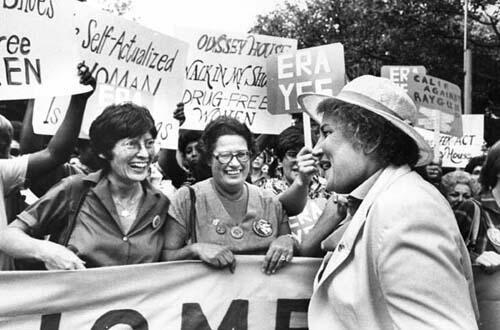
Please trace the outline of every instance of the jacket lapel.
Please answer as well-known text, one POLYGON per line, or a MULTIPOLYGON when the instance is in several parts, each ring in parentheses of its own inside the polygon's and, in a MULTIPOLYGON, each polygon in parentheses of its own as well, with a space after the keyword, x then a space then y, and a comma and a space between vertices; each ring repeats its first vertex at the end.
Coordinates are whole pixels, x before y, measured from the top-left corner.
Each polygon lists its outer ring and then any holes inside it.
POLYGON ((333 252, 330 259, 324 261, 327 265, 323 265, 319 268, 324 270, 320 279, 317 279, 317 287, 321 286, 329 276, 331 276, 346 260, 352 252, 356 243, 357 239, 362 233, 369 211, 376 198, 396 180, 400 177, 410 172, 410 168, 407 166, 398 167, 390 166, 383 170, 380 176, 369 191, 366 197, 361 203, 339 243, 333 252))

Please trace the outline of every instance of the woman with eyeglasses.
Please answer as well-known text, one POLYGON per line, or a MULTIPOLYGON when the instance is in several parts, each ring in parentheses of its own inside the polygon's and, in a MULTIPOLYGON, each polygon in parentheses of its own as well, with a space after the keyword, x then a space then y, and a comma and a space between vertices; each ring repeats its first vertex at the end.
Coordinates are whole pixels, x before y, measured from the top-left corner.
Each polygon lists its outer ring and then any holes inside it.
POLYGON ((164 259, 165 225, 169 200, 157 190, 151 186, 148 180, 149 170, 155 154, 155 140, 157 133, 153 118, 147 109, 130 103, 108 106, 92 123, 89 131, 90 141, 93 150, 102 162, 102 170, 87 175, 79 174, 65 178, 21 214, 7 229, 0 232, 0 250, 12 256, 20 258, 33 258, 44 263, 47 269, 64 269, 68 270, 107 266, 156 262, 164 259), (42 239, 50 234, 50 240, 42 239))
POLYGON ((235 263, 235 254, 265 254, 261 271, 271 275, 293 258, 296 241, 290 234, 287 215, 281 203, 275 195, 245 182, 250 169, 250 157, 255 148, 252 135, 248 128, 235 119, 227 117, 219 117, 207 126, 199 142, 202 158, 211 168, 212 178, 198 183, 189 188, 185 186, 179 190, 171 205, 167 222, 166 255, 168 260, 199 259, 218 268, 228 267, 233 270, 235 263))

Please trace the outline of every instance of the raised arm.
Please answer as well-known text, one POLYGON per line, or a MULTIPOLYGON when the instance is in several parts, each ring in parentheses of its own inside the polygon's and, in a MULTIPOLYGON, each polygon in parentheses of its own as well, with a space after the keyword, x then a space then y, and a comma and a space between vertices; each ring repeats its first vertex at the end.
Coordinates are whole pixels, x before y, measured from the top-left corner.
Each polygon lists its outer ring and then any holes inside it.
POLYGON ((23 120, 23 124, 19 142, 20 144, 20 153, 23 154, 33 153, 42 149, 43 149, 43 139, 37 138, 34 133, 32 122, 33 118, 34 100, 32 99, 28 101, 28 102, 25 114, 23 120))
POLYGON ((279 199, 283 206, 289 216, 293 216, 301 213, 306 205, 307 201, 309 185, 313 176, 317 171, 316 162, 311 149, 307 147, 303 147, 297 155, 297 161, 299 168, 299 173, 290 187, 279 196, 279 199))
POLYGON ((68 160, 74 147, 79 134, 82 120, 86 104, 88 99, 92 94, 96 84, 95 80, 91 75, 87 67, 80 63, 78 67, 80 78, 80 83, 93 86, 92 91, 72 96, 68 110, 60 126, 55 134, 51 139, 47 147, 42 150, 29 155, 28 166, 26 175, 27 179, 32 179, 52 169, 68 160))

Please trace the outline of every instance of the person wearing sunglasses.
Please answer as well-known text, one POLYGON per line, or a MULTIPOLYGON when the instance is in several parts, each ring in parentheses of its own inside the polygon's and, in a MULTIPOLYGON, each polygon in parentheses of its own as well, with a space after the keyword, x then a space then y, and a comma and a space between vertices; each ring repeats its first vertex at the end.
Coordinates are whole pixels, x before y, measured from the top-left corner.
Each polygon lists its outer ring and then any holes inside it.
POLYGON ((212 177, 192 186, 179 189, 171 205, 167 222, 166 255, 168 260, 199 259, 217 268, 229 267, 234 270, 235 254, 265 254, 261 271, 271 275, 293 258, 296 241, 290 234, 287 214, 277 196, 245 181, 249 173, 251 156, 254 151, 254 142, 252 134, 246 126, 235 119, 227 117, 220 117, 207 125, 198 145, 201 152, 201 161, 205 162, 211 167, 212 177))

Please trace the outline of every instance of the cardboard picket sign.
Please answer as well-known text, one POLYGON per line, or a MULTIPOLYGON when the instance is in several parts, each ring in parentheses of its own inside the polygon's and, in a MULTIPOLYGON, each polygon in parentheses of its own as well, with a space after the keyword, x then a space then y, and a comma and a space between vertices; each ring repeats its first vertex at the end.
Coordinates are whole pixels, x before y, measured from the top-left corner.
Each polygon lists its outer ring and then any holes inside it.
MULTIPOLYGON (((147 92, 130 88, 120 87, 115 85, 98 83, 92 97, 88 100, 80 131, 79 138, 85 139, 89 138, 88 132, 92 122, 103 110, 107 106, 111 104, 119 104, 127 102, 132 102, 140 106, 146 107, 148 109, 153 109, 155 105, 154 96, 147 92)), ((54 97, 43 97, 35 99, 33 117, 33 125, 35 133, 45 135, 53 135, 59 126, 67 112, 70 102, 71 96, 64 96, 54 97)), ((155 120, 160 135, 165 133, 161 131, 162 126, 155 120)))
POLYGON ((461 91, 460 87, 445 80, 431 76, 418 74, 411 72, 408 75, 408 93, 417 106, 419 115, 418 116, 416 126, 421 128, 433 130, 436 125, 436 119, 440 121, 439 132, 459 137, 462 135, 462 122, 461 91), (440 116, 434 115, 437 110, 440 116))
POLYGON ((425 66, 396 65, 385 65, 381 67, 381 76, 390 80, 408 92, 408 76, 410 72, 421 75, 427 74, 425 66))
POLYGON ((327 45, 309 48, 274 56, 268 59, 267 63, 268 79, 268 110, 273 114, 277 114, 298 113, 303 112, 297 101, 297 96, 304 93, 317 93, 325 95, 335 96, 343 88, 345 81, 345 73, 344 52, 343 45, 339 43, 335 43, 327 45))
POLYGON ((74 27, 67 23, 73 20, 75 1, 55 0, 48 1, 4 1, 0 8, 0 100, 25 99, 51 95, 77 94, 91 90, 88 86, 80 85, 77 73, 78 56, 77 45, 74 36, 74 27))
MULTIPOLYGON (((483 154, 484 134, 484 115, 462 115, 463 135, 459 137, 457 137, 445 134, 440 134, 438 142, 439 148, 439 152, 443 167, 447 167, 464 168, 467 164, 470 158, 481 155, 483 154)), ((428 130, 422 129, 417 127, 416 129, 433 148, 435 144, 434 139, 434 133, 428 130)))
MULTIPOLYGON (((76 37, 79 47, 80 56, 85 62, 98 83, 97 89, 88 101, 79 137, 87 138, 90 124, 108 104, 132 101, 148 108, 152 114, 158 130, 158 137, 162 146, 176 149, 178 138, 178 122, 172 117, 183 90, 185 63, 187 55, 188 46, 185 42, 149 29, 129 20, 100 11, 93 10, 86 3, 78 5, 75 25, 77 33, 76 37)), ((60 113, 66 110, 70 97, 63 98, 54 98, 38 99, 35 103, 33 124, 35 133, 44 134, 55 132, 63 117, 60 113)))
POLYGON ((182 97, 186 118, 182 128, 199 130, 203 130, 210 121, 222 115, 230 116, 247 125, 253 133, 277 134, 292 124, 290 115, 273 116, 267 111, 268 107, 266 59, 273 55, 296 50, 297 40, 262 35, 234 33, 183 28, 179 28, 175 33, 177 37, 190 42, 190 51, 185 72, 185 89, 182 97))

